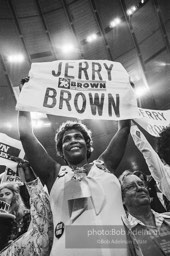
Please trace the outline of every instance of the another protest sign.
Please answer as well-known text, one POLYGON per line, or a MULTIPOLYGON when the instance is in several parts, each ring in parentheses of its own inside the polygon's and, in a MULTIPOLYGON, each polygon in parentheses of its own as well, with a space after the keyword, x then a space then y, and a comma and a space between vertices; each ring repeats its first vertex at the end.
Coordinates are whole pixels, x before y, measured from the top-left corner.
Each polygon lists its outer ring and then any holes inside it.
POLYGON ((137 123, 150 134, 153 136, 158 137, 162 130, 170 125, 170 110, 153 110, 149 109, 139 108, 139 110, 140 118, 135 119, 133 120, 137 123))
POLYGON ((1 182, 16 182, 21 184, 21 180, 20 179, 17 175, 17 165, 18 163, 13 161, 12 158, 15 157, 23 159, 25 154, 20 141, 12 138, 7 135, 3 133, 0 133, 0 165, 4 167, 5 169, 3 173, 2 175, 1 173, 1 182))

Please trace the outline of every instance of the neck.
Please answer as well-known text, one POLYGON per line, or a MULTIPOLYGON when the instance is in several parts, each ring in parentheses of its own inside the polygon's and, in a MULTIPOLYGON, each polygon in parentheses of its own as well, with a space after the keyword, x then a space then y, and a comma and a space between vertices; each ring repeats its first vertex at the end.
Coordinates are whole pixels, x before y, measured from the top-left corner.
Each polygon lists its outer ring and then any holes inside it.
POLYGON ((151 210, 151 209, 150 205, 142 205, 142 206, 134 208, 129 208, 128 211, 131 215, 138 219, 146 225, 155 226, 156 226, 154 216, 151 210))
POLYGON ((78 164, 73 164, 69 163, 69 167, 72 169, 76 169, 78 167, 82 167, 86 165, 87 164, 88 164, 87 160, 84 160, 78 164))

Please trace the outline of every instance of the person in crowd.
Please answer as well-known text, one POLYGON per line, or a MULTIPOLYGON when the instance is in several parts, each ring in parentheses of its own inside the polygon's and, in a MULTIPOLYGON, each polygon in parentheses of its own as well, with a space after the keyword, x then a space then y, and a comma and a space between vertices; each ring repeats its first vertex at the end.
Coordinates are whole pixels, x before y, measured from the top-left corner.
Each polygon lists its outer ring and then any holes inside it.
POLYGON ((161 213, 166 212, 164 211, 168 211, 168 206, 167 208, 168 204, 167 206, 168 199, 165 196, 159 189, 156 182, 151 175, 148 178, 147 186, 151 200, 151 208, 155 211, 161 213))
MULTIPOLYGON (((158 154, 162 161, 165 165, 167 170, 169 169, 170 171, 170 157, 169 159, 170 151, 170 126, 164 128, 160 134, 159 135, 157 143, 157 148, 158 154)), ((164 200, 167 210, 170 211, 170 201, 164 194, 164 200)), ((169 182, 170 184, 170 179, 169 182)))
POLYGON ((29 194, 25 184, 21 185, 20 186, 20 194, 24 203, 29 210, 30 208, 30 202, 29 204, 30 201, 29 194))
POLYGON ((14 240, 5 248, 0 252, 0 256, 36 256, 34 255, 43 256, 48 256, 50 253, 52 243, 53 235, 53 229, 52 214, 50 206, 49 197, 47 193, 44 189, 42 184, 39 179, 35 175, 33 170, 27 161, 21 160, 18 166, 18 172, 23 182, 25 183, 30 196, 30 208, 31 222, 29 227, 27 231, 18 238, 14 240))
POLYGON ((29 209, 27 208, 26 207, 21 197, 20 192, 19 185, 13 182, 5 182, 0 184, 0 200, 5 202, 9 204, 10 205, 9 209, 9 213, 14 215, 15 217, 14 223, 13 223, 12 227, 12 231, 10 236, 10 240, 14 240, 20 236, 27 231, 30 224, 31 218, 29 209))
POLYGON ((15 216, 11 214, 10 215, 8 211, 10 206, 10 205, 4 201, 1 201, 0 199, 0 251, 5 247, 7 246, 10 240, 10 235, 12 230, 12 226, 14 222, 15 216))
POLYGON ((137 170, 132 172, 134 173, 133 174, 137 176, 142 180, 143 180, 146 185, 147 185, 148 180, 147 179, 147 175, 141 171, 137 170))
POLYGON ((125 205, 127 210, 127 214, 122 217, 125 226, 127 231, 130 238, 131 244, 136 252, 136 256, 146 256, 150 255, 161 256, 169 255, 170 251, 169 243, 170 237, 170 212, 162 213, 157 213, 151 209, 149 192, 144 182, 138 177, 129 171, 130 172, 123 172, 119 179, 121 184, 123 204, 125 205))
POLYGON ((63 166, 51 158, 51 157, 37 139, 32 130, 30 116, 29 112, 19 111, 19 128, 20 138, 27 156, 27 158, 37 175, 47 187, 50 194, 50 201, 53 215, 54 229, 53 245, 50 256, 54 256, 58 253, 60 256, 73 255, 104 255, 113 255, 113 254, 122 256, 127 255, 127 247, 121 248, 115 248, 111 245, 109 249, 103 249, 101 245, 94 245, 96 249, 91 249, 87 246, 85 250, 77 248, 81 245, 73 244, 68 248, 67 242, 77 235, 77 240, 81 234, 74 232, 70 238, 67 229, 67 225, 72 227, 78 225, 122 225, 121 216, 124 211, 122 203, 120 185, 117 177, 113 174, 121 160, 124 154, 130 130, 130 120, 125 120, 119 121, 119 129, 103 153, 93 162, 89 164, 89 160, 92 150, 92 137, 91 132, 82 122, 76 121, 67 121, 61 125, 55 137, 57 152, 67 165, 63 166))
POLYGON ((138 125, 133 125, 131 128, 131 135, 136 146, 143 155, 147 164, 149 170, 152 176, 156 182, 159 189, 166 197, 169 201, 170 199, 170 168, 168 154, 170 155, 170 146, 169 147, 170 143, 168 144, 168 141, 170 141, 170 138, 166 140, 164 137, 165 131, 163 132, 160 138, 158 138, 158 151, 160 155, 160 157, 147 140, 143 133, 141 131, 137 126, 138 125), (163 159, 164 161, 161 160, 163 159))
POLYGON ((159 212, 160 213, 167 211, 165 200, 165 196, 160 192, 155 181, 151 175, 148 178, 147 175, 140 171, 134 171, 133 174, 135 174, 137 176, 142 180, 143 180, 149 192, 149 193, 151 200, 151 208, 155 211, 159 212))
POLYGON ((170 166, 170 156, 169 158, 170 152, 170 126, 169 126, 165 128, 164 128, 160 134, 160 136, 158 138, 158 142, 157 144, 158 148, 157 150, 159 155, 161 159, 166 165, 170 166))

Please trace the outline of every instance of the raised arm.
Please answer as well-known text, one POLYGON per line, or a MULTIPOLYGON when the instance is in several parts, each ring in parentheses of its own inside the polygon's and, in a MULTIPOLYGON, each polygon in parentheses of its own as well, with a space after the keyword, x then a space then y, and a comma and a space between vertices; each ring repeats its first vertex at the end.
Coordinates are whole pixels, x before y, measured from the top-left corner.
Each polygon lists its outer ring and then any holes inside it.
POLYGON ((105 150, 99 157, 98 159, 104 161, 105 164, 108 170, 113 173, 116 169, 121 161, 125 152, 126 147, 128 139, 128 136, 130 132, 130 120, 120 120, 118 123, 118 130, 105 150))
POLYGON ((142 133, 136 125, 133 125, 131 128, 131 135, 136 146, 143 155, 144 158, 151 174, 155 181, 157 182, 158 186, 168 199, 170 199, 170 173, 167 167, 165 166, 156 152, 147 140, 143 133, 142 133))
POLYGON ((30 207, 31 219, 31 223, 27 232, 20 237, 16 240, 12 242, 8 247, 1 252, 1 256, 13 255, 17 256, 22 255, 26 256, 33 255, 39 255, 44 256, 49 255, 51 248, 53 235, 53 231, 52 214, 50 206, 49 195, 45 192, 41 183, 39 179, 35 177, 34 173, 32 169, 28 164, 24 162, 20 162, 18 167, 18 171, 22 179, 26 184, 30 197, 30 201, 31 209, 30 207))
POLYGON ((57 176, 60 166, 59 164, 58 164, 52 159, 44 148, 35 136, 32 130, 30 114, 29 112, 21 111, 20 111, 18 115, 18 120, 20 139, 21 141, 26 154, 26 156, 30 164, 33 168, 36 174, 44 184, 46 184, 49 192, 57 176))

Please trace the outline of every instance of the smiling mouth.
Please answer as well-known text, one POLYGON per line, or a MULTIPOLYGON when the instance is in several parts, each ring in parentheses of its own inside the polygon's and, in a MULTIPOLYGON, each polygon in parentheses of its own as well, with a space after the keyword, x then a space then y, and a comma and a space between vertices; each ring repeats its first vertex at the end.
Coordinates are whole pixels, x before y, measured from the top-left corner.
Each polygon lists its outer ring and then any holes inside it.
POLYGON ((81 148, 77 146, 75 146, 71 148, 70 151, 79 150, 81 148))
POLYGON ((146 193, 142 192, 143 193, 139 193, 138 196, 146 196, 147 198, 148 195, 146 193))

